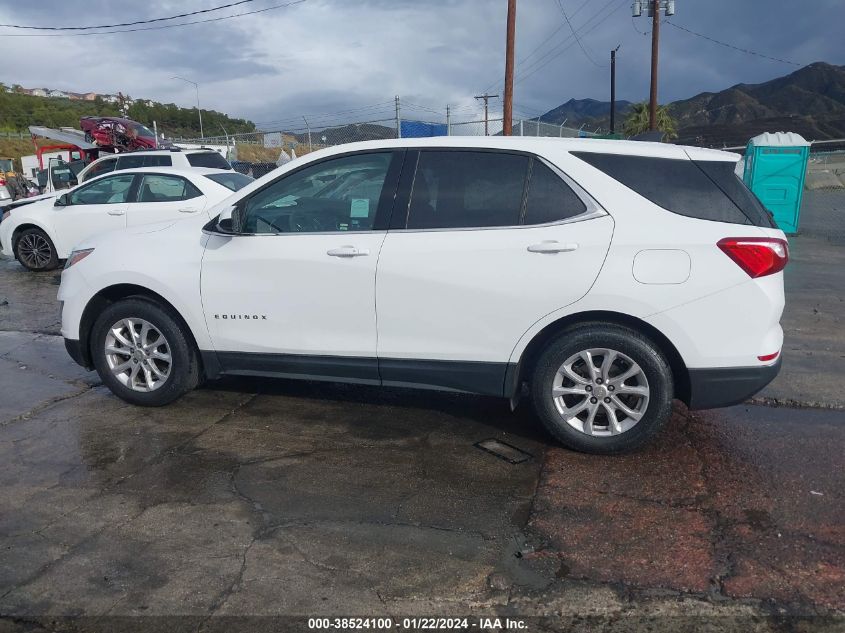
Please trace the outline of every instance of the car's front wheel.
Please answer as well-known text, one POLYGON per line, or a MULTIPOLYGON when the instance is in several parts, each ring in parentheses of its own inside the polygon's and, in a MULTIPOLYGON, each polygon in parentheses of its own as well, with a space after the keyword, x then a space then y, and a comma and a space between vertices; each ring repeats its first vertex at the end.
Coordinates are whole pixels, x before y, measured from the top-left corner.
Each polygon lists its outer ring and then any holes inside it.
POLYGON ((22 232, 15 243, 15 256, 22 265, 29 270, 38 272, 55 269, 60 264, 54 244, 47 234, 40 229, 32 228, 22 232))
POLYGON ((197 386, 200 376, 198 354, 184 328, 170 311, 150 300, 143 298, 128 298, 112 304, 103 311, 95 323, 92 331, 91 350, 95 366, 103 382, 120 398, 133 404, 145 406, 160 406, 170 403, 197 386))
POLYGON ((570 328, 552 341, 538 358, 531 382, 532 401, 539 417, 547 429, 565 446, 580 451, 603 454, 612 454, 634 450, 649 441, 666 423, 670 417, 674 387, 671 369, 664 355, 655 343, 637 331, 610 323, 587 323, 570 328))

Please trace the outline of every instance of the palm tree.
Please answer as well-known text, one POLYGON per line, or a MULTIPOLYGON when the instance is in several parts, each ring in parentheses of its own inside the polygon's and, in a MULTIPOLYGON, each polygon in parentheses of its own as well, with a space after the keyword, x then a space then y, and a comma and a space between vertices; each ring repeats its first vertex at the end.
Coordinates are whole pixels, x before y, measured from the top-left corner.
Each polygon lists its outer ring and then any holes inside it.
MULTIPOLYGON (((628 136, 634 136, 645 132, 649 130, 649 104, 646 102, 631 105, 631 110, 624 123, 623 128, 624 133, 628 136)), ((678 137, 677 128, 675 121, 669 112, 668 106, 657 105, 656 120, 657 128, 665 134, 664 139, 668 141, 678 137)))

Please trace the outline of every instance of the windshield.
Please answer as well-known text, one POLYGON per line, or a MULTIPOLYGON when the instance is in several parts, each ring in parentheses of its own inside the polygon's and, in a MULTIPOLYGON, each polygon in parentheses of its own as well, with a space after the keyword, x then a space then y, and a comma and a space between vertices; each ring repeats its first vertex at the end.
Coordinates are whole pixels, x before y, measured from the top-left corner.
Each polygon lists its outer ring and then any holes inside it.
POLYGON ((253 178, 236 172, 229 172, 231 173, 211 174, 204 175, 211 180, 233 191, 237 191, 253 181, 253 178))
POLYGON ((155 137, 154 132, 145 126, 138 123, 134 123, 133 126, 137 132, 139 136, 148 137, 155 137))

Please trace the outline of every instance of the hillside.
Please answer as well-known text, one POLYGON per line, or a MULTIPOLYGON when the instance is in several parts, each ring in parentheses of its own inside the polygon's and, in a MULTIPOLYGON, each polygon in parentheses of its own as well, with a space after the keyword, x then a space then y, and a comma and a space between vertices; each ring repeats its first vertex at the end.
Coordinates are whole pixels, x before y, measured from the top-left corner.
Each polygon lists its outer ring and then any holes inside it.
MULTIPOLYGON (((758 84, 738 84, 718 92, 704 92, 687 99, 668 104, 678 123, 680 142, 708 145, 740 145, 759 132, 784 130, 795 131, 812 140, 845 137, 845 67, 816 62, 785 76, 758 84)), ((566 117, 569 125, 608 128, 609 124, 609 102, 571 99, 540 118, 559 124, 566 117)), ((617 116, 622 119, 629 102, 619 101, 617 105, 617 116)))
MULTIPOLYGON (((118 104, 108 103, 99 98, 93 101, 86 101, 12 93, 0 89, 0 131, 26 131, 30 125, 41 125, 49 127, 71 126, 78 127, 80 117, 89 115, 120 116, 118 104)), ((199 137, 199 123, 196 109, 181 108, 173 104, 149 103, 139 99, 129 106, 128 117, 150 127, 155 119, 161 133, 169 137, 199 137)), ((224 127, 229 134, 255 131, 255 126, 251 121, 231 118, 224 113, 202 109, 203 126, 207 134, 220 135, 224 127)))

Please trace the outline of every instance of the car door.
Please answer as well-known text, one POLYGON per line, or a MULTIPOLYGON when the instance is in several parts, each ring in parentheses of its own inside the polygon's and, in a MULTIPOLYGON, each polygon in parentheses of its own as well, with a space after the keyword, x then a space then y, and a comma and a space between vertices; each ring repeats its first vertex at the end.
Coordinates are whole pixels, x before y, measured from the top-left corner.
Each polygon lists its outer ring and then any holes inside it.
POLYGON ((376 264, 384 238, 404 152, 378 151, 347 154, 309 163, 272 181, 237 204, 242 232, 233 236, 214 234, 208 240, 202 266, 201 285, 203 308, 211 337, 223 369, 232 372, 255 372, 349 378, 377 382, 375 298, 376 264))
POLYGON ((129 205, 128 225, 133 226, 163 221, 182 219, 200 213, 205 209, 207 198, 198 187, 184 177, 168 174, 145 173, 139 175, 139 183, 136 201, 129 205))
POLYGON ((396 202, 391 229, 381 250, 377 278, 378 354, 384 383, 421 382, 481 392, 501 393, 505 367, 518 340, 538 319, 585 296, 600 270, 612 237, 613 220, 556 168, 538 157, 505 151, 422 150, 415 155, 409 153, 404 164, 416 166, 411 176, 403 172, 403 193, 396 202))
POLYGON ((91 181, 76 188, 67 194, 67 206, 54 205, 53 223, 56 230, 56 237, 61 242, 60 251, 70 252, 75 245, 91 236, 126 226, 126 215, 130 197, 134 190, 135 175, 131 174, 114 174, 91 181))

